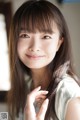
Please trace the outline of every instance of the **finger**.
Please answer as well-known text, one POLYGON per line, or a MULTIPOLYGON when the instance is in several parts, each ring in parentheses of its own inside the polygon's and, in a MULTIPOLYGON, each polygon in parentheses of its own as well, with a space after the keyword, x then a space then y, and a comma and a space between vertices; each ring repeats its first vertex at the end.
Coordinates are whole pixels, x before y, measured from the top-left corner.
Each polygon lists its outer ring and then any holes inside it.
POLYGON ((36 115, 35 110, 33 103, 31 103, 31 102, 27 100, 27 102, 24 110, 26 117, 25 115, 26 120, 35 120, 36 115))
POLYGON ((39 87, 35 89, 27 96, 28 101, 31 101, 32 104, 35 100, 36 99, 42 97, 44 97, 42 96, 48 94, 48 91, 42 90, 39 89, 42 87, 39 87))
POLYGON ((36 88, 31 92, 31 93, 27 95, 27 102, 31 101, 29 102, 33 103, 35 98, 35 97, 37 93, 41 88, 40 86, 36 88))
POLYGON ((46 99, 43 103, 41 107, 39 113, 38 111, 37 117, 39 120, 43 120, 45 117, 46 112, 48 107, 49 99, 46 99))
POLYGON ((29 94, 34 96, 37 97, 41 95, 45 95, 48 94, 48 91, 45 90, 35 89, 29 94))
POLYGON ((26 120, 35 120, 36 116, 35 110, 33 106, 30 108, 26 105, 25 109, 24 110, 25 115, 24 113, 26 120))
POLYGON ((41 99, 45 100, 46 99, 46 95, 42 95, 42 96, 37 97, 35 101, 40 101, 41 99))
POLYGON ((27 99, 26 105, 24 110, 25 114, 25 116, 26 120, 35 120, 36 116, 34 105, 28 100, 27 99))
POLYGON ((33 105, 36 100, 36 96, 37 98, 42 97, 43 97, 43 95, 48 93, 48 91, 45 91, 41 90, 40 92, 40 88, 42 87, 39 87, 35 89, 27 96, 27 102, 26 102, 28 110, 29 108, 30 113, 34 111, 34 105, 33 105))
POLYGON ((41 88, 41 86, 38 86, 38 87, 34 89, 31 93, 39 91, 41 88))
POLYGON ((37 95, 37 92, 42 88, 40 86, 36 88, 29 94, 28 94, 27 98, 26 105, 27 110, 31 113, 35 111, 33 103, 34 103, 36 95, 37 95))
POLYGON ((30 120, 34 120, 36 116, 35 109, 33 104, 35 100, 35 98, 37 94, 41 88, 40 85, 39 87, 35 89, 28 95, 26 105, 25 114, 26 112, 26 117, 30 120))
POLYGON ((36 99, 41 98, 46 98, 46 96, 48 93, 48 91, 39 90, 41 91, 37 92, 36 97, 36 99))

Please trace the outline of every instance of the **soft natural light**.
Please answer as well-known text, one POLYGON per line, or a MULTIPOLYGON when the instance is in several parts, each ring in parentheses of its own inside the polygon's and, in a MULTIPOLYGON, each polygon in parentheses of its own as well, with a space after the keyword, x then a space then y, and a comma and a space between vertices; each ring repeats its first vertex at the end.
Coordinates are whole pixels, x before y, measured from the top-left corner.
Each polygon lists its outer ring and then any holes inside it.
POLYGON ((8 52, 7 37, 6 33, 5 20, 4 15, 0 14, 0 91, 9 90, 10 89, 9 74, 9 65, 8 52))

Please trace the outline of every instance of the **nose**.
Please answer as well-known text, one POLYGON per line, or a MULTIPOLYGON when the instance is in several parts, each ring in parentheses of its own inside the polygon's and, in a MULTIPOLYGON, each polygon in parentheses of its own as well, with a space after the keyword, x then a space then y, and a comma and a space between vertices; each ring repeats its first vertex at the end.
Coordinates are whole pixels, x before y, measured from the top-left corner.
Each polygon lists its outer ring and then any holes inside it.
POLYGON ((29 48, 29 51, 34 52, 38 52, 39 50, 40 49, 29 48))
POLYGON ((29 51, 33 52, 37 52, 40 51, 40 44, 38 40, 37 39, 33 39, 31 42, 29 49, 29 51))

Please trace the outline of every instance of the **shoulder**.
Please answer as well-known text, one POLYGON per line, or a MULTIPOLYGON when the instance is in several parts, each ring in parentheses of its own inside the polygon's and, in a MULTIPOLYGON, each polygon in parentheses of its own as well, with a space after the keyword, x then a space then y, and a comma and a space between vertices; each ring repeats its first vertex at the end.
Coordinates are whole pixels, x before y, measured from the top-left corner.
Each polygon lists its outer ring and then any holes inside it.
POLYGON ((65 94, 65 93, 71 96, 71 97, 75 96, 76 97, 80 95, 80 87, 76 81, 70 76, 66 74, 62 79, 58 85, 56 92, 56 94, 60 92, 61 94, 65 94))
POLYGON ((66 120, 80 120, 80 97, 76 98, 74 98, 69 101, 66 112, 65 119, 66 120))
POLYGON ((55 110, 58 117, 60 119, 64 120, 67 108, 69 101, 74 98, 80 97, 80 88, 76 81, 71 77, 69 75, 65 75, 62 79, 58 85, 56 92, 55 103, 55 110))

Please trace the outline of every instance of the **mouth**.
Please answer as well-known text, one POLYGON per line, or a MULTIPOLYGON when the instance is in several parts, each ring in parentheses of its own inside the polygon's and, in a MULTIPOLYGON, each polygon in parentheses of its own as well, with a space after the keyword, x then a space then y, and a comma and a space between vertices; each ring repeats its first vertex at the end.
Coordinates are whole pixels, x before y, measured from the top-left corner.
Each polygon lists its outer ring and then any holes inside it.
POLYGON ((30 59, 34 59, 35 60, 40 59, 44 57, 44 55, 25 55, 30 59))

